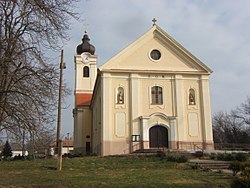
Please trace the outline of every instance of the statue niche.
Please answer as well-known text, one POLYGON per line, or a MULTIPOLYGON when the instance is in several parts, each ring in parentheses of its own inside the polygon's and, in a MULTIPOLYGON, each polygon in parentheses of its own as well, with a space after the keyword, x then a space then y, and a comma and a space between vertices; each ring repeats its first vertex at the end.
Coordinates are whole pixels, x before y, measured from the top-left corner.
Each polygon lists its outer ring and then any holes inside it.
POLYGON ((124 104, 124 89, 121 87, 119 87, 117 91, 117 104, 124 104))
POLYGON ((195 101, 195 93, 194 89, 190 89, 189 92, 189 105, 195 105, 196 104, 195 101))

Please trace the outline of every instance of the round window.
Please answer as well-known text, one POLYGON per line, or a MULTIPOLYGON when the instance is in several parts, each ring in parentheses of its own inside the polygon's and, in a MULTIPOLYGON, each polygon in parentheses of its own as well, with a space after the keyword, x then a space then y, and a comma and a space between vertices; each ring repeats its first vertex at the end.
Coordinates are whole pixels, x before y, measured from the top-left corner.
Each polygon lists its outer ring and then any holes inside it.
POLYGON ((160 51, 155 49, 156 50, 152 50, 150 54, 150 57, 154 60, 159 60, 161 58, 161 54, 160 51))

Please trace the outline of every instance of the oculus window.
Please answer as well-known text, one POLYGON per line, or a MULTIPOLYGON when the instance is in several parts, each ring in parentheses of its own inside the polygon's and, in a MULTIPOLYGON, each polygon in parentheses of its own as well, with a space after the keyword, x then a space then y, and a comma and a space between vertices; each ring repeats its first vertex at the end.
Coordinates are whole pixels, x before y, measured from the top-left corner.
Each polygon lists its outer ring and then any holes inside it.
POLYGON ((154 60, 159 60, 161 58, 161 54, 159 50, 154 49, 154 51, 153 49, 150 53, 150 57, 154 60))

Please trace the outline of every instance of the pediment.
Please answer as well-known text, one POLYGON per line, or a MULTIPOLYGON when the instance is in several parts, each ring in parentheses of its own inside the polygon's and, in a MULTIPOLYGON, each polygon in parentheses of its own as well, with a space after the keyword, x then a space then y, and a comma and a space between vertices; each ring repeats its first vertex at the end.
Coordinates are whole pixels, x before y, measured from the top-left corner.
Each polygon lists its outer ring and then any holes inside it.
POLYGON ((209 68, 193 55, 189 52, 169 35, 156 25, 148 31, 138 39, 131 44, 127 47, 100 67, 101 72, 102 71, 137 72, 146 72, 150 71, 155 72, 172 72, 177 73, 179 72, 203 74, 209 74, 213 71, 209 68), (159 60, 152 59, 150 54, 152 50, 156 50, 160 52, 161 56, 159 60))

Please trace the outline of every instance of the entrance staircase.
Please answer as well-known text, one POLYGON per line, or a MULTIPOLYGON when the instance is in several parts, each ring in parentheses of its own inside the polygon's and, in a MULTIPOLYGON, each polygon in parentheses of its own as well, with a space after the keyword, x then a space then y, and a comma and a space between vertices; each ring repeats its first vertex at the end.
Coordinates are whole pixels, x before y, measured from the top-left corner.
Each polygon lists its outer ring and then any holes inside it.
POLYGON ((167 156, 185 156, 189 159, 189 163, 192 165, 197 165, 197 168, 213 169, 228 170, 230 165, 230 162, 224 161, 206 160, 199 159, 196 154, 195 151, 177 150, 169 150, 165 148, 159 148, 157 149, 149 149, 137 150, 131 154, 129 155, 132 156, 142 156, 140 157, 146 156, 144 157, 156 156, 160 157, 167 156))
POLYGON ((229 169, 230 163, 231 162, 223 161, 207 160, 194 159, 190 159, 189 162, 190 164, 197 165, 199 167, 211 169, 229 169))

